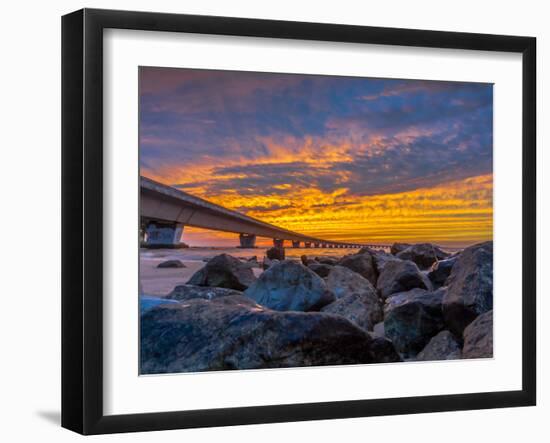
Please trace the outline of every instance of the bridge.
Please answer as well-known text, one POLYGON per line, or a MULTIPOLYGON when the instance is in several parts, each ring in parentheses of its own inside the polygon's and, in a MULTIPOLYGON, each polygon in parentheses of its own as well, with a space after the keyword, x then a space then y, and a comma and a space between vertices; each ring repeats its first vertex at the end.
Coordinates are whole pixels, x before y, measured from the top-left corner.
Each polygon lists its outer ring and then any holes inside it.
POLYGON ((188 193, 141 176, 140 181, 140 239, 144 247, 159 248, 177 248, 180 244, 181 235, 185 226, 189 226, 238 234, 241 248, 255 248, 256 237, 263 237, 272 238, 274 246, 285 247, 285 241, 289 241, 294 248, 304 247, 309 248, 359 248, 365 246, 377 247, 377 245, 367 245, 327 240, 308 236, 273 225, 194 196, 188 193))

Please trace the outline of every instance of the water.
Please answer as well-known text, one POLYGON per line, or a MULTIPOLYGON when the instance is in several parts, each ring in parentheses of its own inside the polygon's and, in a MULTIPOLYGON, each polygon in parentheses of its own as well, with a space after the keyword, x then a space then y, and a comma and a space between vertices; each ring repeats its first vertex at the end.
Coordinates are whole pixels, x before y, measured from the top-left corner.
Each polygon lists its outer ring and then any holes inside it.
MULTIPOLYGON (((256 256, 260 262, 269 247, 260 247, 247 249, 234 247, 210 247, 192 247, 183 249, 140 249, 140 258, 147 260, 169 260, 173 259, 199 261, 210 258, 223 253, 231 255, 238 258, 247 259, 256 256)), ((337 248, 294 248, 288 247, 284 249, 286 257, 292 259, 298 259, 303 255, 307 255, 308 257, 323 256, 341 257, 358 252, 358 248, 343 249, 337 248)))

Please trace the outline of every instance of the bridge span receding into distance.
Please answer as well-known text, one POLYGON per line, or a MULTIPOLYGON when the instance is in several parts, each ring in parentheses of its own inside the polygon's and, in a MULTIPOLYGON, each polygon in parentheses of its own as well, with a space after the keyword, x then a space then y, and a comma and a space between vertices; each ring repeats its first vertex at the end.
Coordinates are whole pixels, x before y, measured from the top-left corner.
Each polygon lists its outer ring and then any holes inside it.
POLYGON ((235 233, 239 235, 240 247, 245 248, 255 248, 256 237, 265 237, 273 239, 274 246, 285 247, 285 241, 290 241, 293 247, 298 248, 303 246, 307 248, 358 248, 366 246, 377 247, 381 246, 321 239, 294 232, 254 218, 194 196, 188 193, 141 176, 140 181, 140 240, 143 247, 160 248, 175 248, 181 245, 180 240, 185 226, 235 233))

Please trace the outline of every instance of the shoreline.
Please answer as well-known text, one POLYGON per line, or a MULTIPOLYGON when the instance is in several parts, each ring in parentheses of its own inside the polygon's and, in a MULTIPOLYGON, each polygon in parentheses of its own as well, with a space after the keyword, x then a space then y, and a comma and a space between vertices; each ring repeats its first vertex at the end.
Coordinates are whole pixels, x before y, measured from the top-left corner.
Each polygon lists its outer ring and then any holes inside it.
MULTIPOLYGON (((217 247, 191 247, 180 249, 152 249, 140 248, 140 262, 139 277, 143 290, 143 294, 159 297, 166 297, 176 286, 186 284, 193 274, 205 265, 207 260, 219 254, 226 253, 242 260, 246 260, 256 256, 260 263, 265 256, 266 251, 270 247, 244 248, 235 247, 231 248, 217 247), (158 264, 168 260, 179 260, 187 267, 183 268, 157 268, 158 264)), ((309 257, 326 256, 338 258, 350 254, 356 253, 359 249, 317 248, 285 248, 285 252, 288 259, 299 260, 303 254, 309 257)), ((262 268, 252 268, 257 278, 262 272, 262 268)))
MULTIPOLYGON (((139 248, 139 276, 144 294, 157 297, 166 297, 176 286, 186 284, 193 274, 205 265, 207 260, 217 255, 225 253, 239 259, 246 260, 256 256, 257 260, 261 263, 269 247, 244 248, 236 247, 193 247, 178 249, 155 249, 139 248), (183 268, 157 268, 158 264, 168 260, 179 260, 187 267, 183 268)), ((353 248, 349 249, 329 248, 298 248, 286 247, 285 252, 288 259, 300 260, 301 256, 315 257, 319 256, 340 258, 344 256, 357 253, 359 249, 353 248)), ((263 271, 259 268, 252 268, 257 278, 263 271)), ((464 248, 443 248, 449 252, 455 252, 464 248)))

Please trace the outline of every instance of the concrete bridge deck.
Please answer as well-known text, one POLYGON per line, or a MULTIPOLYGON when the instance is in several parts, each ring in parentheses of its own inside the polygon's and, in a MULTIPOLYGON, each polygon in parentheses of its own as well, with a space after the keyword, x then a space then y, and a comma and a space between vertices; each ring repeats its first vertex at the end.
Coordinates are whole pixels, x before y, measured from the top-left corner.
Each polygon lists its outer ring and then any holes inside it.
MULTIPOLYGON (((291 241, 293 247, 300 247, 303 242, 304 247, 357 248, 369 245, 334 241, 312 237, 295 232, 273 225, 194 196, 188 193, 141 176, 140 181, 140 228, 146 246, 155 247, 178 247, 184 226, 189 226, 220 231, 231 232, 239 235, 241 247, 254 247, 256 237, 263 237, 272 238, 275 246, 284 246, 284 241, 291 241)), ((375 248, 380 245, 370 245, 375 248)))

